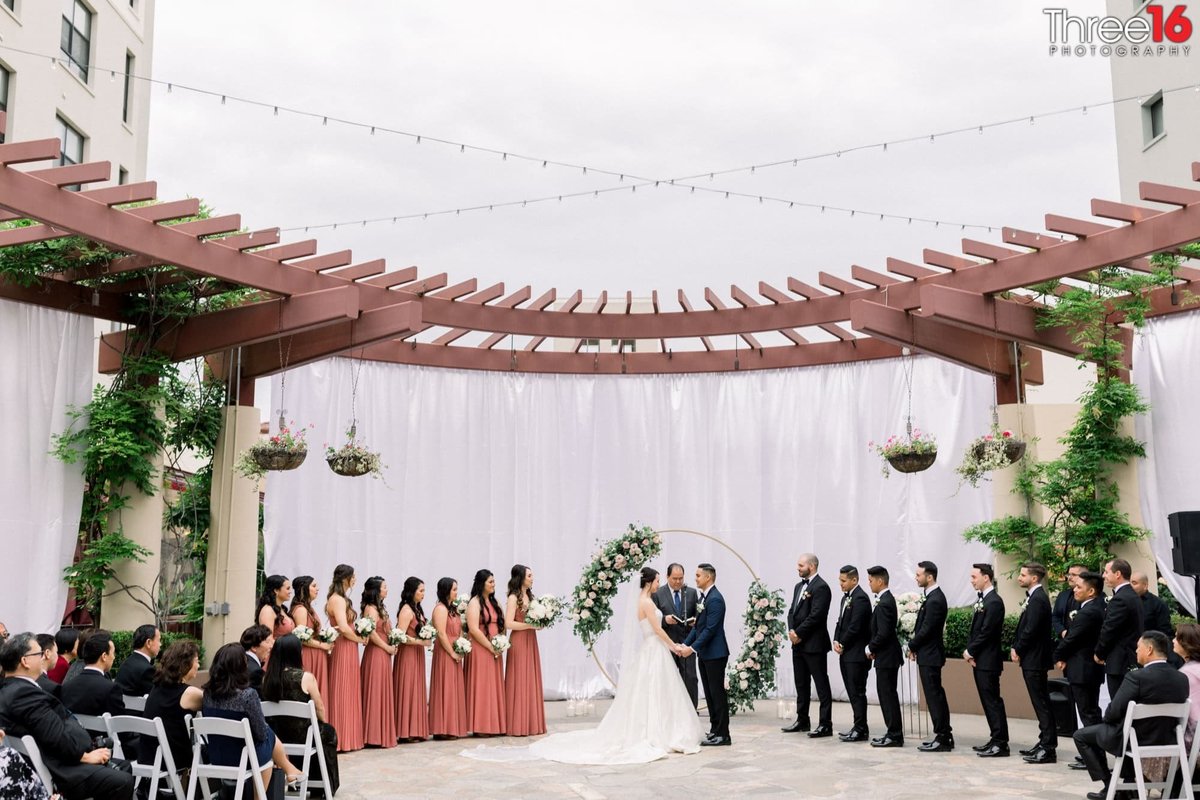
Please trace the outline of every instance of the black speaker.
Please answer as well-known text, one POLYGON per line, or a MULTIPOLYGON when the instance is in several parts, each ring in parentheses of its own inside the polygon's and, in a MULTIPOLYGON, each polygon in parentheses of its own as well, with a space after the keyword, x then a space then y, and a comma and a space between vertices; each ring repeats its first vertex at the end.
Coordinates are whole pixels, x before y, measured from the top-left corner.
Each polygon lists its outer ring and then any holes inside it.
POLYGON ((1200 575, 1200 511, 1179 511, 1168 515, 1170 533, 1172 540, 1172 567, 1175 572, 1182 575, 1200 575))

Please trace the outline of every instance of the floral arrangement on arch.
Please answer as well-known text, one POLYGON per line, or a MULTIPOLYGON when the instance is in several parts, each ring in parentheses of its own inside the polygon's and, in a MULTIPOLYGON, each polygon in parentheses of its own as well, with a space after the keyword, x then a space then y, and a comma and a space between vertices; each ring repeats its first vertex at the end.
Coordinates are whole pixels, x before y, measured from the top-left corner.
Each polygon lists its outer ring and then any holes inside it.
POLYGON ((612 602, 620 585, 661 553, 662 540, 661 535, 648 526, 637 527, 631 523, 625 533, 602 544, 583 571, 579 582, 571 594, 573 629, 589 650, 607 629, 613 612, 612 602))
POLYGON ((756 700, 766 698, 775 681, 776 659, 784 638, 786 627, 783 616, 787 606, 782 591, 769 589, 763 582, 756 580, 750 585, 746 609, 743 616, 744 635, 742 647, 737 659, 727 670, 726 679, 729 707, 732 714, 741 709, 752 711, 756 700))
POLYGON ((383 466, 379 453, 370 450, 356 440, 356 424, 352 423, 347 432, 347 442, 338 449, 326 444, 325 456, 327 463, 332 471, 340 475, 354 477, 369 474, 376 478, 382 477, 383 466))
POLYGON ((925 601, 924 596, 917 592, 906 592, 895 597, 898 615, 897 626, 897 633, 901 646, 906 647, 914 633, 918 614, 925 601))
POLYGON ((1012 431, 1000 429, 995 423, 990 432, 971 441, 965 449, 962 460, 955 470, 960 477, 961 482, 968 483, 973 487, 977 487, 980 480, 984 480, 989 472, 1007 467, 1019 460, 1024 455, 1026 444, 1015 437, 1012 431))
POLYGON ((914 456, 936 456, 938 450, 936 440, 932 434, 926 433, 919 428, 914 428, 906 436, 892 435, 882 444, 871 441, 867 445, 880 456, 883 462, 881 468, 882 475, 886 478, 890 475, 889 465, 906 472, 895 463, 899 459, 914 456))
POLYGON ((234 469, 246 477, 258 480, 263 477, 267 471, 293 469, 302 463, 307 454, 307 443, 304 438, 312 425, 297 428, 294 421, 285 424, 281 416, 277 433, 257 442, 239 454, 234 469))

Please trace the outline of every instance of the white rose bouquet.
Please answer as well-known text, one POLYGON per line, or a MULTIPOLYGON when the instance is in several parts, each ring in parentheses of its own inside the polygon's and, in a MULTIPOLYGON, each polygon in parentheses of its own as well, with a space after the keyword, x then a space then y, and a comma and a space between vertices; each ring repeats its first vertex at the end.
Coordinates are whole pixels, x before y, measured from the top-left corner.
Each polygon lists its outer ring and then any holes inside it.
POLYGON ((376 627, 375 621, 369 617, 364 616, 357 619, 354 624, 355 631, 362 638, 368 638, 374 631, 376 627))
POLYGON ((499 658, 501 654, 511 646, 511 642, 508 635, 502 634, 491 638, 490 642, 495 652, 495 657, 499 658))
POLYGON ((460 637, 453 643, 453 648, 456 653, 460 655, 465 655, 470 653, 472 649, 472 644, 466 637, 460 637))
POLYGON ((437 631, 435 626, 431 623, 427 623, 418 630, 417 635, 419 639, 430 641, 436 640, 437 635, 437 631))
POLYGON ((389 632, 387 642, 393 646, 397 646, 407 644, 409 637, 406 632, 398 629, 394 629, 389 632))
POLYGON ((461 616, 465 616, 469 602, 469 598, 459 597, 455 602, 455 608, 457 613, 461 616))
POLYGON ((549 628, 560 620, 565 601, 555 596, 547 594, 533 599, 525 613, 525 621, 538 628, 549 628))
POLYGON ((322 629, 316 634, 316 638, 320 641, 329 644, 333 643, 340 635, 338 629, 331 627, 327 627, 322 629))
POLYGON ((311 627, 303 626, 298 626, 291 632, 295 637, 303 643, 310 642, 313 636, 313 631, 311 627))

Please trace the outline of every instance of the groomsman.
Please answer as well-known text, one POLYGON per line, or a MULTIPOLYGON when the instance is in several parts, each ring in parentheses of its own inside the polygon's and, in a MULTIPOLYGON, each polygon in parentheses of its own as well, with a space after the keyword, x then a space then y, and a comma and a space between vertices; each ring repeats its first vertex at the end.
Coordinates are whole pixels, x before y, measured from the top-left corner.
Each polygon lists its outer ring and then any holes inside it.
POLYGON ((1080 576, 1091 569, 1086 565, 1077 562, 1068 566, 1065 589, 1059 593, 1054 603, 1052 615, 1052 628, 1055 642, 1061 641, 1066 635, 1068 620, 1071 612, 1079 609, 1079 603, 1075 599, 1074 590, 1080 576))
POLYGON ((898 672, 902 662, 902 652, 898 636, 898 611, 896 602, 889 589, 890 576, 888 570, 880 565, 868 568, 868 582, 876 601, 871 617, 869 655, 875 670, 878 699, 886 727, 885 735, 870 741, 873 747, 903 747, 903 732, 901 710, 897 687, 898 672))
POLYGON ((1136 646, 1144 626, 1143 607, 1140 599, 1129 583, 1131 575, 1131 565, 1125 559, 1113 559, 1105 565, 1103 576, 1105 585, 1112 589, 1112 596, 1105 609, 1105 617, 1095 649, 1094 660, 1103 666, 1110 698, 1115 696, 1128 671, 1136 667, 1136 646))
POLYGON ((923 599, 909 644, 909 658, 917 663, 922 687, 932 724, 934 737, 918 746, 918 750, 926 752, 944 752, 954 750, 954 741, 947 698, 942 683, 942 670, 946 660, 944 644, 944 629, 948 607, 944 594, 937 585, 938 569, 934 562, 926 560, 918 563, 915 578, 923 599))
POLYGON ((853 713, 853 728, 849 731, 838 735, 843 742, 860 742, 869 740, 866 687, 870 663, 865 652, 870 636, 871 603, 868 596, 859 584, 859 575, 855 566, 846 565, 839 571, 839 582, 844 595, 841 602, 839 617, 835 627, 833 649, 840 657, 840 668, 853 713))
MULTIPOLYGON (((1143 611, 1143 631, 1156 630, 1163 633, 1170 639, 1174 637, 1174 627, 1171 622, 1170 610, 1164 602, 1155 594, 1149 591, 1150 579, 1146 573, 1137 572, 1131 575, 1130 584, 1141 600, 1143 611)), ((1177 669, 1183 667, 1184 661, 1173 649, 1168 654, 1168 663, 1177 669)))
POLYGON ((1104 620, 1103 582, 1099 573, 1085 572, 1077 579, 1074 592, 1079 608, 1070 614, 1066 635, 1058 645, 1054 654, 1056 666, 1064 671, 1070 686, 1071 696, 1083 726, 1097 725, 1101 720, 1099 701, 1100 687, 1104 680, 1104 669, 1094 660, 1095 648, 1104 620))
POLYGON ((1025 590, 1026 597, 1018 622, 1014 644, 1011 650, 1012 661, 1020 666, 1035 714, 1039 723, 1039 740, 1033 748, 1019 751, 1026 763, 1040 764, 1056 762, 1057 736, 1046 673, 1051 667, 1054 642, 1051 637, 1051 604, 1042 584, 1046 574, 1046 568, 1037 562, 1028 562, 1021 567, 1017 580, 1019 586, 1025 590))
MULTIPOLYGON (((685 585, 684 568, 680 563, 671 563, 667 569, 667 582, 652 596, 652 600, 663 616, 663 627, 668 636, 673 642, 682 643, 692 627, 696 613, 697 594, 695 589, 685 585)), ((696 655, 685 657, 673 655, 681 677, 694 707, 698 707, 698 685, 696 655)))
POLYGON ((797 700, 797 719, 792 725, 782 730, 789 733, 807 731, 810 738, 832 737, 832 695, 828 674, 827 655, 832 648, 826 623, 832 599, 831 589, 818 574, 819 560, 815 554, 805 553, 798 557, 797 572, 801 579, 795 586, 788 618, 788 636, 792 646, 792 657, 797 700), (811 689, 815 686, 819 702, 818 726, 810 731, 809 707, 811 700, 811 689))
POLYGON ((1000 691, 1000 677, 1003 666, 1001 642, 1005 606, 994 587, 994 571, 989 563, 976 563, 971 570, 971 583, 978 595, 967 647, 962 656, 973 668, 976 687, 989 727, 989 739, 984 745, 972 747, 980 757, 1008 757, 1010 753, 1008 742, 1009 738, 1005 707, 1000 691))

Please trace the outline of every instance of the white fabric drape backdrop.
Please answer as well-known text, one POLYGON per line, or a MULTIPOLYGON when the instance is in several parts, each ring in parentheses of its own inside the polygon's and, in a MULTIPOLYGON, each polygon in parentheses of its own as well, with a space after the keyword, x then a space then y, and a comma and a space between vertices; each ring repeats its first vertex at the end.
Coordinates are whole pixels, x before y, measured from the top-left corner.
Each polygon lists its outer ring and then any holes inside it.
POLYGON ((1196 446, 1200 439, 1200 420, 1195 413, 1195 399, 1200 396, 1200 372, 1197 368, 1200 349, 1200 312, 1193 311, 1150 320, 1136 340, 1133 356, 1133 379, 1151 406, 1150 413, 1136 418, 1137 437, 1147 444, 1147 457, 1139 461, 1138 470, 1143 525, 1152 531, 1151 545, 1160 571, 1176 598, 1191 612, 1195 614, 1195 587, 1191 577, 1178 575, 1172 571, 1171 544, 1167 515, 1172 512, 1200 510, 1200 484, 1197 480, 1196 446))
POLYGON ((0 440, 5 441, 6 455, 0 462, 0 550, 6 558, 3 601, 0 605, 0 620, 12 631, 54 632, 58 629, 68 592, 60 576, 72 559, 77 538, 83 482, 81 465, 67 465, 50 455, 51 435, 66 430, 68 406, 82 407, 89 401, 93 366, 92 319, 68 313, 0 299, 0 403, 0 440))
MULTIPOLYGON (((298 424, 314 423, 309 459, 296 471, 270 474, 266 489, 265 536, 267 573, 315 575, 324 587, 337 563, 355 565, 360 584, 371 574, 388 578, 394 610, 404 577, 415 574, 426 581, 428 611, 438 577, 454 576, 465 593, 477 568, 490 568, 503 586, 515 561, 531 566, 537 591, 569 594, 597 539, 609 539, 631 522, 703 531, 727 541, 751 563, 766 582, 791 594, 797 554, 810 550, 820 555, 823 575, 836 588, 838 567, 849 562, 862 570, 877 562, 892 570, 894 592, 912 590, 916 561, 938 561, 951 604, 966 604, 972 594, 967 579, 971 562, 987 557, 987 549, 961 540, 962 529, 991 515, 990 488, 958 490, 954 468, 966 443, 990 424, 991 382, 985 377, 934 359, 913 359, 913 419, 939 437, 940 460, 928 472, 884 480, 868 441, 903 432, 907 399, 899 360, 789 370, 677 376, 596 376, 501 374, 329 360, 288 372, 283 406, 298 424), (383 453, 387 481, 336 477, 321 459, 323 442, 337 443, 350 423, 353 375, 359 369, 357 412, 359 438, 383 453)), ((691 575, 698 561, 712 561, 730 608, 725 627, 736 654, 749 574, 731 554, 704 539, 678 534, 668 536, 657 568, 679 560, 691 575)), ((547 698, 601 691, 607 686, 566 623, 539 635, 547 698)), ((608 661, 619 652, 622 608, 617 608, 612 631, 596 649, 608 661)), ((780 656, 779 686, 788 694, 792 685, 790 655, 780 656)), ((276 378, 272 397, 283 394, 276 378)))

